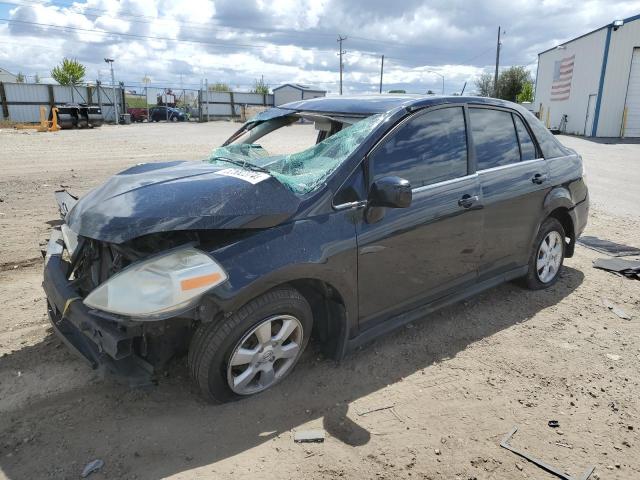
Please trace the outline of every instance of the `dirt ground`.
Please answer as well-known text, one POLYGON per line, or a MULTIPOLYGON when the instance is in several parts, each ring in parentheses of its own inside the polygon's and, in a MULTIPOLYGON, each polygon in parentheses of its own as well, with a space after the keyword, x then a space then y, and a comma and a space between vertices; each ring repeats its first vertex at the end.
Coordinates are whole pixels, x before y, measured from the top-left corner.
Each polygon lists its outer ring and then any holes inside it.
MULTIPOLYGON (((48 134, 0 130, 0 479, 77 479, 85 464, 99 457, 105 466, 89 478, 102 479, 286 478, 473 479, 549 479, 556 478, 499 446, 500 439, 515 425, 519 428, 511 442, 577 477, 590 465, 597 467, 591 479, 640 479, 640 283, 591 268, 591 261, 602 255, 579 246, 556 285, 545 291, 530 293, 510 283, 432 315, 366 347, 339 364, 321 357, 313 343, 292 375, 273 390, 238 403, 216 406, 205 403, 190 382, 185 362, 180 360, 156 388, 135 391, 98 377, 57 340, 48 325, 41 283, 41 247, 57 214, 52 192, 62 185, 81 194, 105 180, 107 176, 138 162, 202 158, 236 129, 239 125, 222 122, 207 124, 147 124, 48 134), (328 436, 323 444, 294 444, 294 431, 323 428, 328 436), (603 305, 605 298, 632 315, 631 321, 619 318, 603 305), (561 424, 556 430, 546 426, 552 418, 561 424)), ((640 247, 640 209, 622 186, 639 174, 640 144, 607 145, 564 136, 563 142, 584 154, 594 202, 587 234, 640 247)), ((291 126, 274 142, 291 146, 314 137, 312 126, 291 126)))

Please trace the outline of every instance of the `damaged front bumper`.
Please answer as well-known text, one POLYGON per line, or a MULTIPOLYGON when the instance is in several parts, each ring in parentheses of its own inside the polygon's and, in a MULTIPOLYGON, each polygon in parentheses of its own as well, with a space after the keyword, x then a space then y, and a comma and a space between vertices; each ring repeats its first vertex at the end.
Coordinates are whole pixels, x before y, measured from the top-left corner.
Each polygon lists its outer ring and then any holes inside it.
POLYGON ((82 299, 67 277, 69 263, 63 259, 64 245, 60 230, 53 230, 45 256, 44 279, 43 285, 47 298, 49 318, 56 334, 71 350, 89 363, 92 368, 99 370, 104 374, 110 374, 116 377, 126 379, 131 386, 143 386, 154 382, 154 371, 153 366, 134 353, 134 341, 141 336, 141 327, 120 325, 115 322, 99 317, 83 304, 82 299))

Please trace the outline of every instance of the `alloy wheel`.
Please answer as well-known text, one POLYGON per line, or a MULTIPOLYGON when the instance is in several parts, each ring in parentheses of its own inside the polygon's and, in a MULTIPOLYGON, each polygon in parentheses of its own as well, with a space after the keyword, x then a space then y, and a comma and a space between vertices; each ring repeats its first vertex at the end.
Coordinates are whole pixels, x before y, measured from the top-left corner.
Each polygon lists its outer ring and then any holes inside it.
POLYGON ((240 395, 251 395, 267 389, 286 375, 295 364, 300 353, 303 340, 303 328, 301 323, 296 317, 289 315, 276 315, 265 319, 252 328, 240 341, 234 349, 229 359, 227 370, 227 378, 228 384, 232 391, 240 395))
POLYGON ((536 264, 536 269, 539 280, 544 283, 550 283, 557 275, 561 265, 563 257, 563 240, 561 236, 557 231, 553 230, 546 235, 542 241, 538 250, 536 264))

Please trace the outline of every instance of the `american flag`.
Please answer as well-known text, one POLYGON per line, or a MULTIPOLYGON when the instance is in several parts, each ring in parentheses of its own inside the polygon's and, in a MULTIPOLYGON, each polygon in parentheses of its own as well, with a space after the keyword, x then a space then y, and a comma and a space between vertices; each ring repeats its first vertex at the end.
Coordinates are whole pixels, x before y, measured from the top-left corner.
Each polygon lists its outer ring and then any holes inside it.
POLYGON ((562 60, 555 61, 554 68, 553 82, 551 88, 551 101, 561 101, 569 99, 573 72, 575 55, 563 58, 562 60))

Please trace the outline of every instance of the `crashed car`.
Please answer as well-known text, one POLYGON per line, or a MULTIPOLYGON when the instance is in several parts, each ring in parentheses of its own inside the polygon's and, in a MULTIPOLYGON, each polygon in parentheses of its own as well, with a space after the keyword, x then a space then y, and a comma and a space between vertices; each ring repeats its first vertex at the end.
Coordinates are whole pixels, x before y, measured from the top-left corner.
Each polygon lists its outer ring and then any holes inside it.
POLYGON ((553 286, 587 221, 588 197, 581 157, 558 142, 530 112, 513 103, 482 97, 382 96, 318 98, 291 103, 259 113, 205 160, 140 164, 118 174, 79 200, 64 191, 57 193, 63 223, 53 230, 46 254, 44 284, 52 326, 66 344, 96 367, 139 385, 153 382, 173 358, 187 353, 190 373, 208 399, 224 402, 259 393, 282 380, 296 365, 312 334, 327 355, 339 359, 361 345, 400 326, 425 317, 429 312, 515 278, 532 290, 553 286), (318 134, 314 145, 294 153, 268 152, 258 141, 301 121, 313 123, 318 134))

